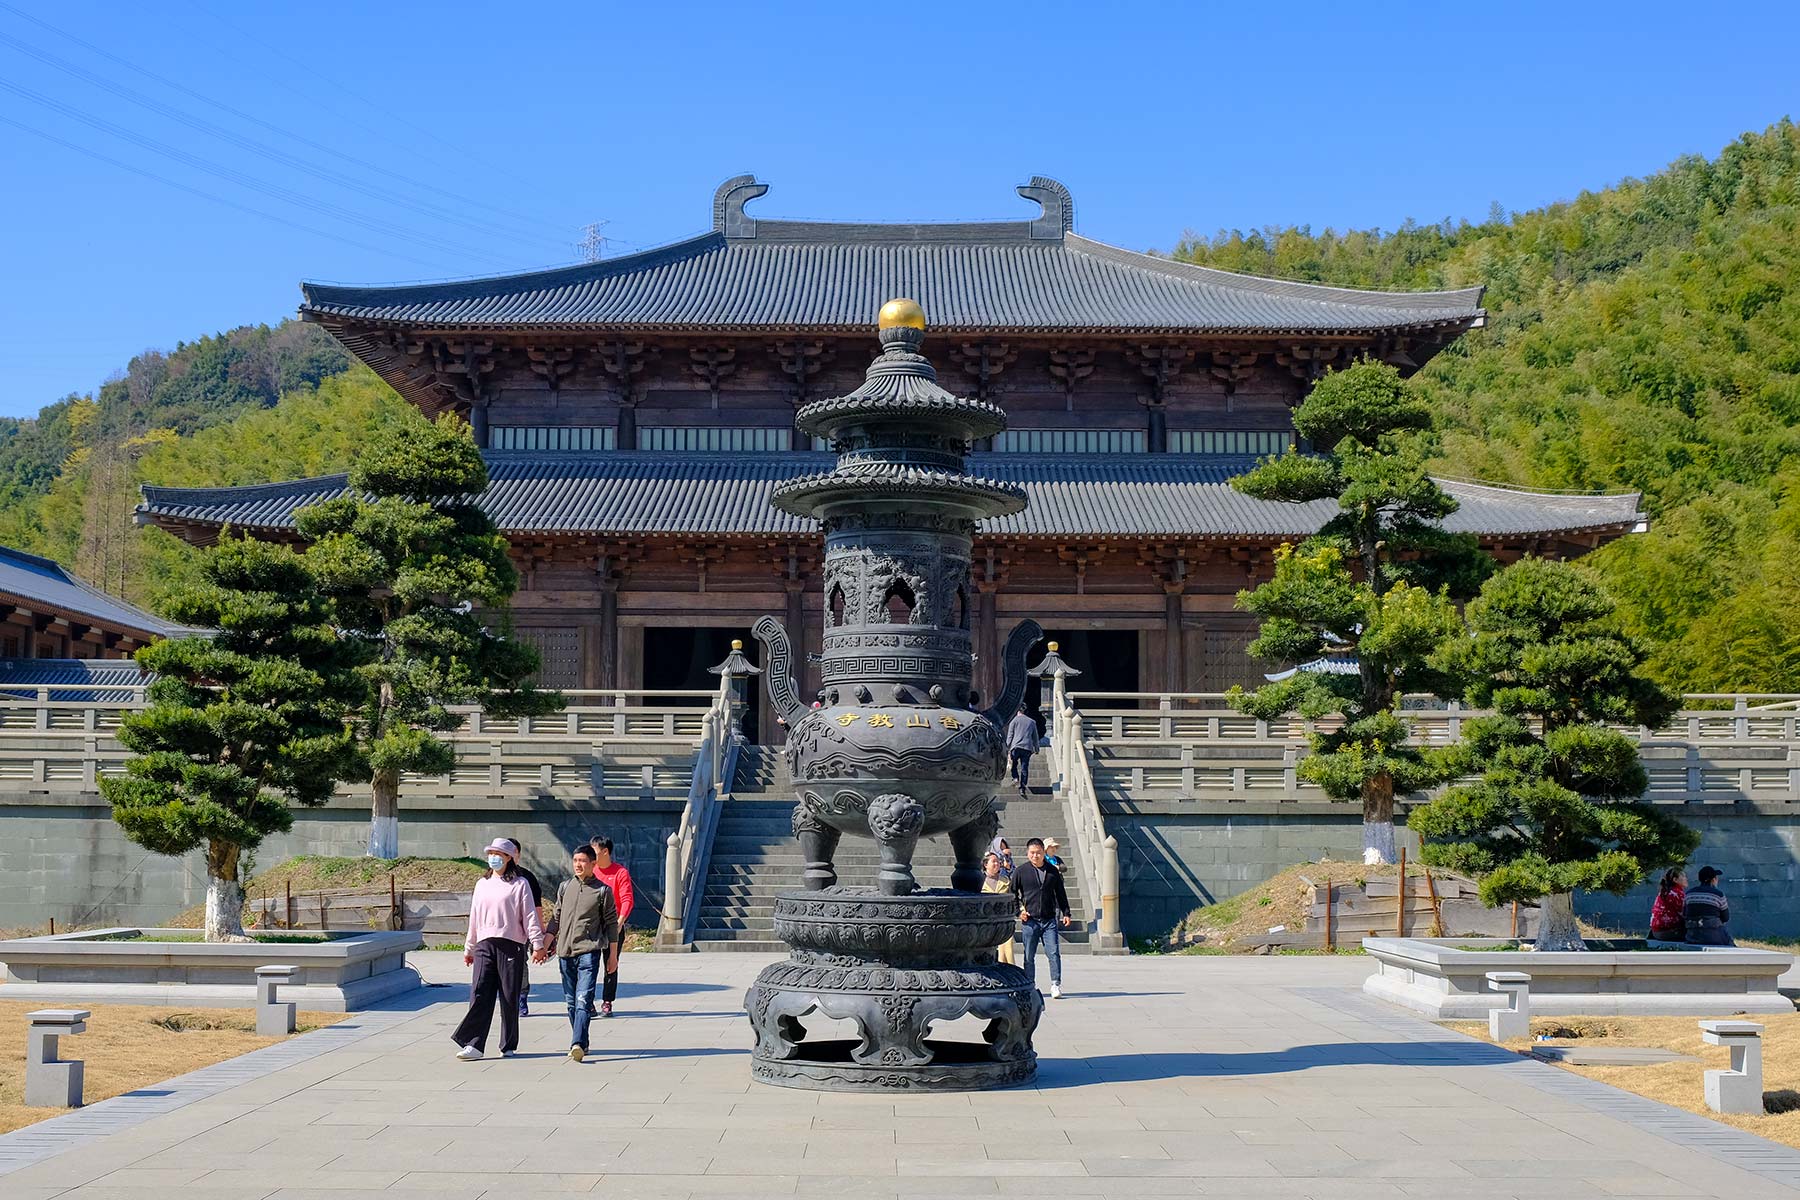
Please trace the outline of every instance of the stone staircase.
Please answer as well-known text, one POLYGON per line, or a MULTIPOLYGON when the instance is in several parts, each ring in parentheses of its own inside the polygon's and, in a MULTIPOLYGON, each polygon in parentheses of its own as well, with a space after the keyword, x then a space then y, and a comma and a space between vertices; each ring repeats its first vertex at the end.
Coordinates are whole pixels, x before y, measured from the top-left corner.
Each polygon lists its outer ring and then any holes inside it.
MULTIPOLYGON (((794 801, 784 758, 775 748, 753 747, 742 753, 732 795, 720 813, 696 935, 696 950, 784 952, 787 946, 774 938, 772 912, 775 894, 800 887, 801 857, 789 825, 794 801)), ((1034 759, 1030 793, 1025 799, 1006 787, 1000 793, 1002 832, 1013 848, 1015 861, 1023 862, 1025 841, 1032 836, 1058 838, 1071 869, 1063 872, 1075 923, 1061 935, 1066 953, 1087 953, 1091 904, 1073 867, 1073 855, 1062 805, 1050 790, 1044 754, 1034 759)), ((847 835, 839 845, 836 863, 842 884, 872 886, 880 860, 873 841, 847 835)), ((914 860, 915 873, 923 887, 947 888, 953 860, 948 838, 941 835, 920 841, 914 860)))

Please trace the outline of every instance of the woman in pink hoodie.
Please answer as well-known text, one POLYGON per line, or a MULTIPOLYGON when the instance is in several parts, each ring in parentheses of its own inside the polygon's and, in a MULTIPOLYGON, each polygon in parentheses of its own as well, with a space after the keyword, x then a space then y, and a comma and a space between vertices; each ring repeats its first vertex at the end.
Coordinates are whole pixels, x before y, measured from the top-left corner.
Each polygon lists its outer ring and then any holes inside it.
POLYGON ((457 1059, 470 1062, 483 1058, 497 998, 502 1022, 501 1055, 510 1055, 518 1045, 520 983, 526 976, 526 956, 543 948, 544 934, 530 888, 516 865, 519 849, 510 839, 496 838, 485 850, 489 869, 474 888, 463 961, 473 967, 472 992, 468 1011, 452 1035, 459 1048, 457 1059))

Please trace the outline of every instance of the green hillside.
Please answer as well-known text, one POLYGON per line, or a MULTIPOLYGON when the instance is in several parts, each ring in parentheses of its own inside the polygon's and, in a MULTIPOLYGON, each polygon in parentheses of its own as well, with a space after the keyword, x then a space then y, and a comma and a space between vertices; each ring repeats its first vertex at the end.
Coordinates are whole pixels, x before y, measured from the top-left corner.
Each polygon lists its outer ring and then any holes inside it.
MULTIPOLYGON (((1712 159, 1682 158, 1663 172, 1530 212, 1491 214, 1489 220, 1340 233, 1292 228, 1185 237, 1173 256, 1226 269, 1349 286, 1425 289, 1485 282, 1491 322, 1437 357, 1418 376, 1445 424, 1442 468, 1448 475, 1562 490, 1642 490, 1653 528, 1591 556, 1620 598, 1628 621, 1654 646, 1656 673, 1682 690, 1800 691, 1800 130, 1786 120, 1760 134, 1743 136, 1712 159)), ((373 426, 418 418, 395 395, 311 325, 240 328, 137 360, 93 397, 67 397, 28 421, 0 421, 0 542, 52 555, 113 590, 148 604, 186 568, 186 548, 168 536, 130 523, 139 482, 193 485, 256 482, 343 469, 373 426)))
POLYGON ((1419 376, 1446 427, 1442 469, 1456 476, 1562 490, 1642 490, 1653 527, 1590 556, 1620 598, 1633 627, 1655 645, 1655 672, 1682 690, 1800 691, 1800 239, 1800 131, 1786 119, 1759 135, 1745 135, 1712 160, 1685 157, 1658 175, 1478 225, 1406 226, 1389 234, 1276 229, 1184 239, 1174 256, 1223 268, 1350 286, 1418 288, 1486 283, 1490 323, 1434 359, 1419 376))

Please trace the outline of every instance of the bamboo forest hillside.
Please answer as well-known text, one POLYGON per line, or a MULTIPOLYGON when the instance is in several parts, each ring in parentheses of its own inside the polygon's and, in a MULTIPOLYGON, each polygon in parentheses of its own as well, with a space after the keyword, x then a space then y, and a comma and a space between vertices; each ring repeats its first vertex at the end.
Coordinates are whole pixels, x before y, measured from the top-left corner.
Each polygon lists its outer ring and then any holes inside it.
MULTIPOLYGON (((1490 322, 1435 358, 1416 378, 1442 423, 1441 471, 1459 477, 1564 491, 1643 491, 1652 528, 1591 555, 1665 682, 1685 690, 1800 691, 1800 129, 1787 122, 1744 136, 1711 159, 1683 158, 1662 172, 1529 212, 1492 212, 1487 220, 1344 232, 1281 228, 1185 237, 1172 256, 1233 271, 1348 286, 1405 289, 1486 284, 1490 322)), ((316 328, 292 322, 240 329, 135 359, 90 397, 66 397, 27 421, 0 421, 0 542, 56 557, 108 589, 150 606, 187 571, 188 548, 166 534, 131 523, 139 483, 236 485, 341 470, 373 428, 418 417, 316 328)))

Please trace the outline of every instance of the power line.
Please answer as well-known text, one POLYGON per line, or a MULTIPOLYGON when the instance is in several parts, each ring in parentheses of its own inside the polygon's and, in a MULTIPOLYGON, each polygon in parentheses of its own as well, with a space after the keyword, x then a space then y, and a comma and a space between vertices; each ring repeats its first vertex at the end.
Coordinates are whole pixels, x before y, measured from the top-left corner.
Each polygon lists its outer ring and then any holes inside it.
POLYGON ((444 269, 444 264, 439 261, 422 259, 396 251, 391 247, 379 247, 295 221, 188 185, 73 142, 0 114, 0 122, 85 156, 190 194, 281 225, 355 248, 400 259, 435 269, 444 269))
MULTIPOLYGON (((553 240, 544 235, 520 232, 485 220, 467 218, 446 207, 364 183, 354 177, 325 168, 188 113, 94 73, 0 31, 0 42, 19 52, 156 113, 249 152, 378 200, 440 219, 447 220, 529 244, 540 245, 553 240)), ((350 161, 381 170, 224 105, 218 105, 234 115, 350 161)), ((91 46, 98 53, 130 67, 129 63, 91 46)), ((195 95, 199 95, 169 81, 159 81, 195 95)), ((0 9, 18 11, 0 0, 0 9)), ((403 176, 395 176, 405 182, 415 183, 403 176)), ((430 185, 418 185, 431 192, 430 185)))
POLYGON ((439 238, 418 235, 405 228, 362 216, 353 211, 265 181, 140 134, 55 99, 0 78, 0 88, 44 106, 89 126, 215 177, 281 201, 413 244, 460 256, 485 258, 491 261, 506 262, 487 252, 472 250, 468 247, 439 238))
MULTIPOLYGON (((304 62, 265 41, 195 0, 190 6, 215 24, 230 29, 242 41, 252 44, 292 65, 304 76, 330 85, 326 93, 303 91, 289 84, 278 74, 270 80, 311 104, 329 106, 330 93, 334 92, 361 104, 365 112, 378 112, 387 123, 404 126, 416 134, 459 156, 467 153, 467 147, 449 142, 429 128, 390 111, 385 111, 377 102, 345 85, 341 79, 327 79, 314 63, 304 62)), ((398 141, 380 130, 353 119, 356 126, 403 149, 416 150, 415 146, 398 141)), ((476 202, 478 206, 515 219, 529 221, 533 219, 493 205, 476 202)))

